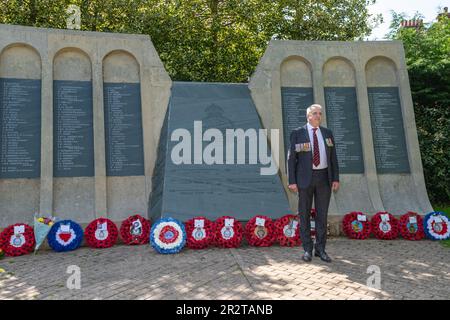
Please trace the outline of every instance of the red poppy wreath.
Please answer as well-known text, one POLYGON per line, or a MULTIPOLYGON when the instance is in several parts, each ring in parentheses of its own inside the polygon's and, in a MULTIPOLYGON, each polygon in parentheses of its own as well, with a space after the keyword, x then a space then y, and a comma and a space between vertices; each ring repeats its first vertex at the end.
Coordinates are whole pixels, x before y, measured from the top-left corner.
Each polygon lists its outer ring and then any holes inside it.
POLYGON ((276 241, 275 227, 272 219, 266 216, 261 215, 257 215, 248 221, 245 227, 245 236, 250 246, 267 247, 272 245, 276 241))
POLYGON ((213 222, 206 218, 201 216, 199 217, 195 217, 185 222, 185 227, 187 235, 187 247, 191 249, 202 249, 207 247, 212 244, 214 239, 215 233, 215 226, 213 222))
POLYGON ((225 216, 218 218, 215 222, 215 243, 218 247, 225 248, 236 248, 240 246, 243 236, 243 231, 242 224, 234 218, 230 216, 225 216))
POLYGON ((282 217, 276 220, 274 224, 275 226, 276 239, 281 246, 286 246, 290 247, 297 246, 301 244, 299 228, 298 216, 290 214, 282 217))
POLYGON ((360 212, 350 212, 344 216, 343 221, 343 228, 344 232, 348 238, 353 239, 361 239, 359 240, 367 239, 370 235, 371 229, 371 225, 368 218, 364 213, 360 212))
POLYGON ((0 248, 3 249, 4 253, 9 256, 18 256, 27 254, 32 252, 35 246, 35 239, 34 232, 32 227, 26 224, 18 223, 13 225, 9 226, 2 231, 0 235, 0 248))
POLYGON ((85 230, 85 238, 89 246, 93 248, 108 248, 112 246, 116 243, 118 236, 118 231, 116 225, 110 220, 106 218, 98 218, 90 223, 85 230))
POLYGON ((150 221, 137 214, 130 217, 124 220, 121 224, 120 231, 120 235, 125 244, 130 245, 140 245, 148 243, 149 241, 150 230, 151 226, 150 221))
POLYGON ((397 238, 399 233, 399 224, 397 219, 391 214, 387 212, 378 212, 371 218, 372 231, 377 239, 390 240, 397 238))
POLYGON ((410 211, 400 217, 399 227, 400 229, 400 233, 404 239, 411 240, 422 240, 425 236, 423 224, 423 220, 421 216, 414 212, 410 211))

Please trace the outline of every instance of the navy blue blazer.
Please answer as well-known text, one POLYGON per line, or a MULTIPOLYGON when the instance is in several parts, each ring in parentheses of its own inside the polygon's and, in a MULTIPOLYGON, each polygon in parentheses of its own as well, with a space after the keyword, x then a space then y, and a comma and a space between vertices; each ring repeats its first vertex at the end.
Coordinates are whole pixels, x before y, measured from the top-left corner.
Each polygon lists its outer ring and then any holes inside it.
MULTIPOLYGON (((307 125, 293 130, 290 136, 290 147, 288 153, 288 162, 287 167, 289 184, 296 184, 300 188, 306 188, 310 185, 312 177, 312 157, 312 143, 310 142, 307 125), (306 144, 309 143, 309 148, 306 144)), ((330 186, 331 187, 333 181, 339 181, 339 170, 334 137, 331 130, 320 126, 320 130, 324 141, 326 151, 328 167, 328 175, 330 186)))

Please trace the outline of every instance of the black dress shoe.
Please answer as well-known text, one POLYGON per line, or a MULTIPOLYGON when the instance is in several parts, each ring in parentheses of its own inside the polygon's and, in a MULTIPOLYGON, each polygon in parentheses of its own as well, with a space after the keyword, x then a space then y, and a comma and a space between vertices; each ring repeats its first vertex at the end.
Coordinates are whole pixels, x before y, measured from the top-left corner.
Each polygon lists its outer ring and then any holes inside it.
POLYGON ((302 260, 306 262, 311 262, 312 258, 312 253, 308 252, 305 252, 302 257, 302 260))
POLYGON ((326 252, 321 252, 315 251, 314 255, 318 257, 320 257, 321 260, 329 263, 330 262, 333 260, 328 256, 326 252))

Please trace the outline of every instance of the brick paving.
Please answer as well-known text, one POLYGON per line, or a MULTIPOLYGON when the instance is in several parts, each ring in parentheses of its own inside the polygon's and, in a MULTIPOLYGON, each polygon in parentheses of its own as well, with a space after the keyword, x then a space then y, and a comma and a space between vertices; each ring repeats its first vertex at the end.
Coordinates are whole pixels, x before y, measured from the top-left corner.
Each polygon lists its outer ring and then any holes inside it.
POLYGON ((425 240, 417 242, 403 240, 385 241, 371 239, 360 241, 336 237, 328 240, 327 251, 334 260, 330 265, 315 257, 311 263, 301 261, 301 249, 276 246, 265 248, 245 246, 235 249, 222 249, 213 247, 205 250, 190 250, 186 248, 176 255, 160 255, 148 245, 130 247, 121 245, 106 249, 93 249, 85 247, 69 253, 58 253, 48 250, 41 250, 38 254, 18 257, 7 257, 0 261, 0 299, 199 299, 364 299, 431 299, 450 299, 450 250, 437 242, 425 240), (66 284, 71 274, 66 272, 69 265, 79 266, 81 274, 81 288, 69 290, 66 284), (380 268, 380 289, 369 288, 367 280, 374 274, 366 272, 371 264, 380 268))

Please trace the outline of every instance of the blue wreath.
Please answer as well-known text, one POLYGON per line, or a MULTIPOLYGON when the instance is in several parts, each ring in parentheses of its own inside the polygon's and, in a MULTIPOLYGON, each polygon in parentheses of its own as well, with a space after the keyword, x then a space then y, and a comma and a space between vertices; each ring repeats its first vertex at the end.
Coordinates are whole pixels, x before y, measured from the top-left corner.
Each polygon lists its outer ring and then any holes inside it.
MULTIPOLYGON (((439 215, 448 217, 443 212, 435 211, 436 212, 431 212, 426 215, 423 220, 424 230, 424 232, 427 238, 433 240, 446 240, 450 239, 450 236, 444 239, 439 239, 434 237, 429 231, 427 226, 428 224, 428 220, 432 217, 430 216, 435 216, 439 215)), ((450 226, 446 226, 449 227, 450 227, 450 226)))
POLYGON ((167 217, 169 218, 162 218, 156 221, 152 226, 150 233, 150 243, 153 248, 159 253, 164 254, 172 254, 180 252, 183 247, 185 246, 187 237, 186 234, 185 228, 183 223, 173 218, 167 217), (169 222, 173 222, 177 224, 180 228, 182 230, 182 234, 180 235, 182 239, 181 243, 177 246, 173 248, 169 249, 163 248, 156 243, 155 240, 155 232, 156 228, 161 224, 166 223, 169 222))
POLYGON ((55 251, 60 252, 71 251, 77 249, 81 245, 83 238, 83 231, 80 225, 75 222, 71 220, 62 220, 64 221, 59 221, 54 224, 50 230, 47 238, 49 246, 55 251), (68 245, 64 246, 57 242, 56 238, 56 234, 61 224, 65 225, 70 224, 70 228, 75 232, 75 238, 68 245))

